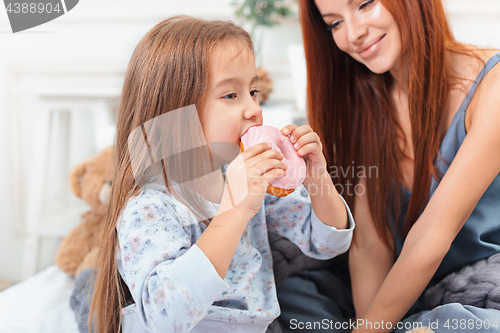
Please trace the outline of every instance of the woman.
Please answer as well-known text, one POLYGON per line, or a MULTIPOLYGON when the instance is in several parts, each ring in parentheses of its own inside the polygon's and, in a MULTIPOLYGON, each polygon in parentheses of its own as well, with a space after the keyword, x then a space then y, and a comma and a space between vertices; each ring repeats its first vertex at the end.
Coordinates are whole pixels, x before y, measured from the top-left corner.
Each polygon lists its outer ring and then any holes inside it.
MULTIPOLYGON (((342 184, 343 194, 353 209, 357 225, 349 255, 349 270, 354 310, 350 292, 332 293, 329 300, 317 298, 321 308, 337 322, 354 315, 360 325, 333 330, 341 332, 388 332, 401 320, 411 314, 416 314, 406 320, 429 325, 436 331, 488 332, 483 323, 500 325, 500 311, 459 304, 449 304, 424 312, 423 294, 427 287, 435 284, 454 271, 500 252, 500 153, 500 97, 500 68, 498 51, 484 50, 455 41, 447 24, 441 0, 300 0, 300 10, 307 64, 309 122, 324 144, 326 157, 336 184, 342 184)), ((335 277, 335 289, 349 290, 349 279, 336 268, 319 277, 310 272, 285 282, 279 291, 283 314, 280 320, 291 332, 298 322, 289 323, 300 311, 301 304, 313 309, 311 302, 292 302, 308 283, 321 294, 330 277, 335 277)))

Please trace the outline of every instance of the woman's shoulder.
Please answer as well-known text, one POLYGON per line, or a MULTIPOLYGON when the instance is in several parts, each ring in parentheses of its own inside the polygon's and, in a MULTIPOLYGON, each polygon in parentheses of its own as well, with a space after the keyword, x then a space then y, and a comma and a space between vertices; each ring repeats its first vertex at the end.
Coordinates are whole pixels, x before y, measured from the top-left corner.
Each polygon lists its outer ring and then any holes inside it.
POLYGON ((489 68, 488 74, 484 77, 481 83, 478 87, 478 91, 480 89, 489 91, 491 93, 498 94, 500 85, 500 50, 482 50, 480 54, 483 61, 484 61, 485 66, 488 61, 492 60, 494 62, 489 65, 494 67, 489 68))
MULTIPOLYGON (((452 88, 450 99, 451 111, 457 110, 459 105, 463 102, 476 80, 487 63, 491 59, 500 52, 499 50, 481 49, 466 45, 466 49, 469 54, 453 53, 451 56, 451 63, 454 73, 458 79, 454 88, 452 88)), ((499 91, 500 91, 500 64, 491 68, 487 74, 482 78, 481 82, 477 85, 476 90, 467 108, 465 123, 467 133, 479 109, 487 108, 495 108, 494 104, 499 91)))
MULTIPOLYGON (((468 108, 470 121, 471 126, 477 117, 484 117, 489 118, 500 111, 500 55, 487 69, 489 70, 478 85, 473 98, 468 108)), ((500 52, 496 50, 481 50, 479 53, 483 62, 480 70, 482 70, 487 62, 500 52)))
POLYGON ((457 83, 462 85, 466 82, 473 82, 489 60, 500 52, 500 50, 490 49, 482 49, 469 45, 463 44, 459 50, 455 51, 448 51, 449 62, 451 66, 452 72, 459 80, 457 83))

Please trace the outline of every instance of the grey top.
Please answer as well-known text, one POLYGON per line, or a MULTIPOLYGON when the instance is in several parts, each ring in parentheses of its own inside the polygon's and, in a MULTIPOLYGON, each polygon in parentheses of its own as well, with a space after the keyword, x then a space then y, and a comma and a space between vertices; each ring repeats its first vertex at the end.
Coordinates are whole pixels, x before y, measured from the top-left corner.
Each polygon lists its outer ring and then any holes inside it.
MULTIPOLYGON (((500 251, 500 173, 493 181, 482 196, 461 230, 453 242, 449 250, 431 281, 430 285, 435 284, 447 275, 463 266, 490 256, 500 251)), ((465 116, 467 108, 475 93, 478 85, 484 77, 500 60, 500 53, 496 53, 485 65, 473 84, 469 92, 454 116, 440 147, 441 158, 436 159, 437 170, 441 175, 445 174, 458 151, 467 134, 465 127, 465 116)), ((411 194, 410 190, 404 189, 404 197, 401 215, 399 221, 399 225, 403 224, 411 194)), ((396 257, 398 257, 402 249, 404 238, 399 236, 397 231, 394 238, 396 250, 396 257)), ((440 182, 433 178, 430 189, 431 198, 440 182)), ((499 150, 491 153, 498 154, 499 150)))

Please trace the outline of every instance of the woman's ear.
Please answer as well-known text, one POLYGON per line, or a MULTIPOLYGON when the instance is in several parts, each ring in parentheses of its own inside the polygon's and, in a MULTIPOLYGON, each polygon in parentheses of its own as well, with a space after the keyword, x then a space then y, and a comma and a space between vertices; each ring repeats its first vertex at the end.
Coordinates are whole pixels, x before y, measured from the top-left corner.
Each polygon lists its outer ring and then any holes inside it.
POLYGON ((73 192, 77 197, 82 198, 81 183, 81 179, 85 173, 86 171, 87 162, 83 162, 81 163, 76 165, 73 169, 69 176, 70 184, 71 188, 73 192))

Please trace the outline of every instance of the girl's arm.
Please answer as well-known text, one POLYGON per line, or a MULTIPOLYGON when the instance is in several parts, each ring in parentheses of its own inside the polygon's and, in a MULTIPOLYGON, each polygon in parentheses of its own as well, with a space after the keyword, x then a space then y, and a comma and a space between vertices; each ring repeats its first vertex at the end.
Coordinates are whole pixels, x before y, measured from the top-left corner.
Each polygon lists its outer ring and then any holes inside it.
POLYGON ((117 227, 120 251, 119 269, 134 299, 139 316, 144 325, 154 331, 173 331, 184 328, 187 332, 202 319, 218 296, 230 286, 224 278, 247 223, 261 207, 269 182, 282 175, 285 165, 278 159, 279 153, 271 149, 271 145, 259 144, 245 151, 228 166, 226 177, 232 190, 230 195, 227 187, 223 194, 219 210, 207 228, 203 231, 199 228, 200 223, 193 213, 171 195, 162 195, 160 191, 147 188, 140 195, 133 198, 124 208, 122 218, 117 227), (234 198, 240 198, 241 193, 245 194, 239 202, 233 207, 234 198))
MULTIPOLYGON (((488 90, 477 89, 481 99, 470 105, 468 112, 473 112, 470 129, 457 154, 425 209, 408 234, 400 256, 389 273, 363 319, 370 322, 391 322, 394 326, 404 315, 421 294, 436 271, 458 233, 472 212, 480 198, 500 171, 500 156, 499 152, 500 142, 500 96, 498 92, 500 88, 500 70, 495 69, 483 80, 482 88, 488 90)), ((354 332, 369 332, 365 327, 361 326, 354 332)), ((389 328, 378 331, 389 332, 389 328)))
POLYGON ((282 130, 283 135, 290 135, 290 141, 293 143, 298 155, 304 157, 306 162, 307 170, 306 176, 304 184, 310 194, 312 207, 315 214, 323 223, 338 229, 344 229, 349 228, 347 206, 339 194, 333 183, 327 168, 326 160, 323 154, 323 147, 320 138, 312 129, 309 125, 298 126, 293 124, 285 126, 282 130))
POLYGON ((327 168, 325 157, 323 154, 323 146, 317 133, 315 133, 309 125, 304 125, 300 126, 294 125, 287 125, 280 130, 285 135, 290 135, 290 141, 293 143, 298 155, 305 158, 307 169, 306 177, 304 183, 311 197, 311 203, 314 213, 323 223, 338 229, 345 229, 350 227, 348 220, 348 208, 344 201, 337 191, 333 183, 327 168))
POLYGON ((224 189, 220 205, 216 215, 210 223, 208 227, 195 243, 204 252, 217 271, 221 278, 224 278, 239 244, 245 228, 250 219, 261 209, 267 187, 272 180, 283 175, 285 164, 278 159, 281 155, 267 143, 261 143, 246 150, 229 164, 226 174, 226 181, 224 181, 224 189))
POLYGON ((336 189, 330 176, 326 171, 318 178, 306 177, 304 184, 308 190, 311 198, 311 203, 313 210, 318 218, 325 224, 340 229, 348 229, 348 217, 345 202, 344 202, 336 189))
MULTIPOLYGON (((227 208, 221 207, 224 213, 216 215, 209 224, 209 226, 197 240, 196 244, 204 253, 207 256, 221 278, 224 278, 230 265, 239 243, 245 228, 248 222, 254 215, 245 214, 244 210, 232 209, 229 205, 227 208)), ((227 200, 222 200, 221 206, 227 204, 227 200)), ((227 195, 227 191, 224 191, 224 195, 227 195)))
MULTIPOLYGON (((366 178, 361 178, 358 184, 363 190, 360 195, 356 194, 356 198, 354 208, 354 216, 357 226, 354 231, 353 240, 349 252, 349 266, 354 304, 357 318, 362 318, 368 307, 372 303, 375 296, 391 268, 394 263, 394 251, 387 246, 379 236, 369 209, 368 200, 366 193, 366 178)), ((388 237, 392 248, 394 248, 393 240, 389 230, 387 230, 388 237)))
POLYGON ((322 152, 322 145, 318 136, 307 124, 302 126, 288 125, 281 130, 284 135, 290 135, 290 139, 299 155, 307 158, 307 172, 304 184, 289 195, 283 198, 279 198, 267 195, 265 201, 267 228, 287 238, 296 244, 304 254, 317 259, 329 259, 347 251, 350 245, 355 224, 349 208, 334 186, 330 176, 326 171, 326 161, 322 152))
POLYGON ((117 226, 119 249, 119 266, 120 272, 132 295, 142 323, 152 331, 173 331, 180 327, 193 327, 202 319, 218 295, 230 287, 226 281, 221 278, 207 256, 196 244, 192 244, 193 233, 200 232, 198 224, 186 215, 187 209, 175 202, 172 196, 162 195, 160 191, 145 190, 142 194, 128 202, 123 211, 120 222, 117 226))
POLYGON ((339 230, 332 226, 328 226, 319 219, 311 207, 311 200, 309 194, 304 185, 302 185, 288 196, 280 198, 267 194, 264 202, 266 218, 266 222, 268 230, 275 232, 287 238, 298 246, 304 254, 316 259, 330 259, 347 251, 351 243, 354 226, 354 220, 350 211, 347 206, 343 204, 342 210, 347 211, 349 228, 339 230))

